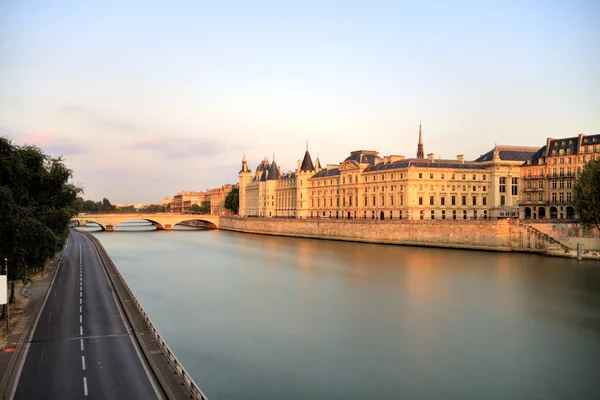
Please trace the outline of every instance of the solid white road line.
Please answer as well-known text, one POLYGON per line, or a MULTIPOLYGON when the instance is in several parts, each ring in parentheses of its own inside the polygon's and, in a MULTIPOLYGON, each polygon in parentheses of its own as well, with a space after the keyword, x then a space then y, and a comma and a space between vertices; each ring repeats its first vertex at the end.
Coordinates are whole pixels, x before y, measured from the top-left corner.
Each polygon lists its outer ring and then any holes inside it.
POLYGON ((83 377, 84 394, 84 396, 88 396, 87 377, 83 377))
POLYGON ((81 357, 82 365, 82 370, 84 370, 85 372, 86 368, 85 361, 85 356, 82 355, 81 357))
POLYGON ((52 289, 57 276, 60 274, 63 258, 67 250, 69 243, 68 239, 58 264, 57 269, 51 282, 39 312, 37 316, 33 326, 27 343, 24 347, 23 354, 19 366, 17 370, 16 375, 9 398, 11 400, 14 398, 23 368, 33 336, 36 330, 37 325, 45 307, 48 298, 52 289))

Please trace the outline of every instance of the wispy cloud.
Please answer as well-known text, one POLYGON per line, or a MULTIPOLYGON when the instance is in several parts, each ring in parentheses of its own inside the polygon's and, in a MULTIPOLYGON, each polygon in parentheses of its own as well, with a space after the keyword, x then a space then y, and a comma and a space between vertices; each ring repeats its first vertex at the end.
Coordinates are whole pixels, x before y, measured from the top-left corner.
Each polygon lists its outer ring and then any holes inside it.
POLYGON ((134 131, 139 129, 139 126, 131 121, 131 120, 96 109, 78 105, 65 105, 60 107, 59 108, 59 112, 66 115, 83 120, 100 128, 110 130, 122 130, 134 131))
POLYGON ((58 132, 52 131, 21 132, 2 127, 0 127, 0 135, 6 136, 12 138, 17 145, 29 144, 40 147, 46 154, 57 155, 77 155, 86 152, 88 149, 76 140, 64 136, 58 132))
POLYGON ((150 150, 156 153, 166 159, 184 159, 203 156, 212 156, 221 153, 222 146, 217 140, 208 138, 195 138, 161 135, 144 138, 134 143, 130 146, 137 149, 143 149, 150 150))

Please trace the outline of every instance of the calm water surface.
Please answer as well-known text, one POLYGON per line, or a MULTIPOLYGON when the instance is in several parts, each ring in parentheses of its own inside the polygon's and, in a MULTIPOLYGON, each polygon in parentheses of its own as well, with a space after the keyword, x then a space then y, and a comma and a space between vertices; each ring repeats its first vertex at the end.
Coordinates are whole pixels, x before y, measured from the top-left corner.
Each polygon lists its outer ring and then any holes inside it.
POLYGON ((210 399, 401 399, 414 398, 457 399, 600 399, 600 264, 522 254, 509 254, 350 243, 264 236, 212 231, 100 232, 96 234, 165 339, 210 399))

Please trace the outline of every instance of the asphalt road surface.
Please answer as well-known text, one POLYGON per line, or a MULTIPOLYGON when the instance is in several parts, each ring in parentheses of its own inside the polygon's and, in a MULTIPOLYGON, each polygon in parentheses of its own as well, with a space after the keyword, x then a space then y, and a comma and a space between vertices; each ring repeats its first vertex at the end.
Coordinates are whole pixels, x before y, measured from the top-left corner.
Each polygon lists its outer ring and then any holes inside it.
POLYGON ((71 230, 62 262, 58 270, 46 302, 42 310, 21 370, 17 371, 19 375, 14 397, 16 399, 150 399, 162 398, 162 393, 145 363, 141 361, 141 354, 134 343, 129 325, 125 323, 95 247, 83 234, 71 230))

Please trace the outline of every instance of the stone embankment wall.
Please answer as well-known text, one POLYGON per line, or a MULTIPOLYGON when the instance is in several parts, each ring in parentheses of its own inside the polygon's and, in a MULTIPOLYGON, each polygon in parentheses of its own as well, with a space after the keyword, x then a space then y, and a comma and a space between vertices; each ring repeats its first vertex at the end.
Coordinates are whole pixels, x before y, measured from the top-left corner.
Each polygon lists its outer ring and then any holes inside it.
POLYGON ((597 228, 593 227, 585 226, 579 223, 567 223, 548 221, 550 222, 536 222, 538 221, 529 223, 532 227, 552 237, 571 248, 576 248, 578 243, 581 243, 583 249, 593 251, 600 251, 600 233, 597 228))
POLYGON ((544 253, 566 256, 574 256, 573 251, 544 234, 533 229, 515 220, 450 220, 438 221, 424 220, 406 221, 348 220, 308 219, 310 220, 221 217, 220 229, 251 233, 298 237, 388 244, 407 245, 498 251, 514 251, 544 253))

